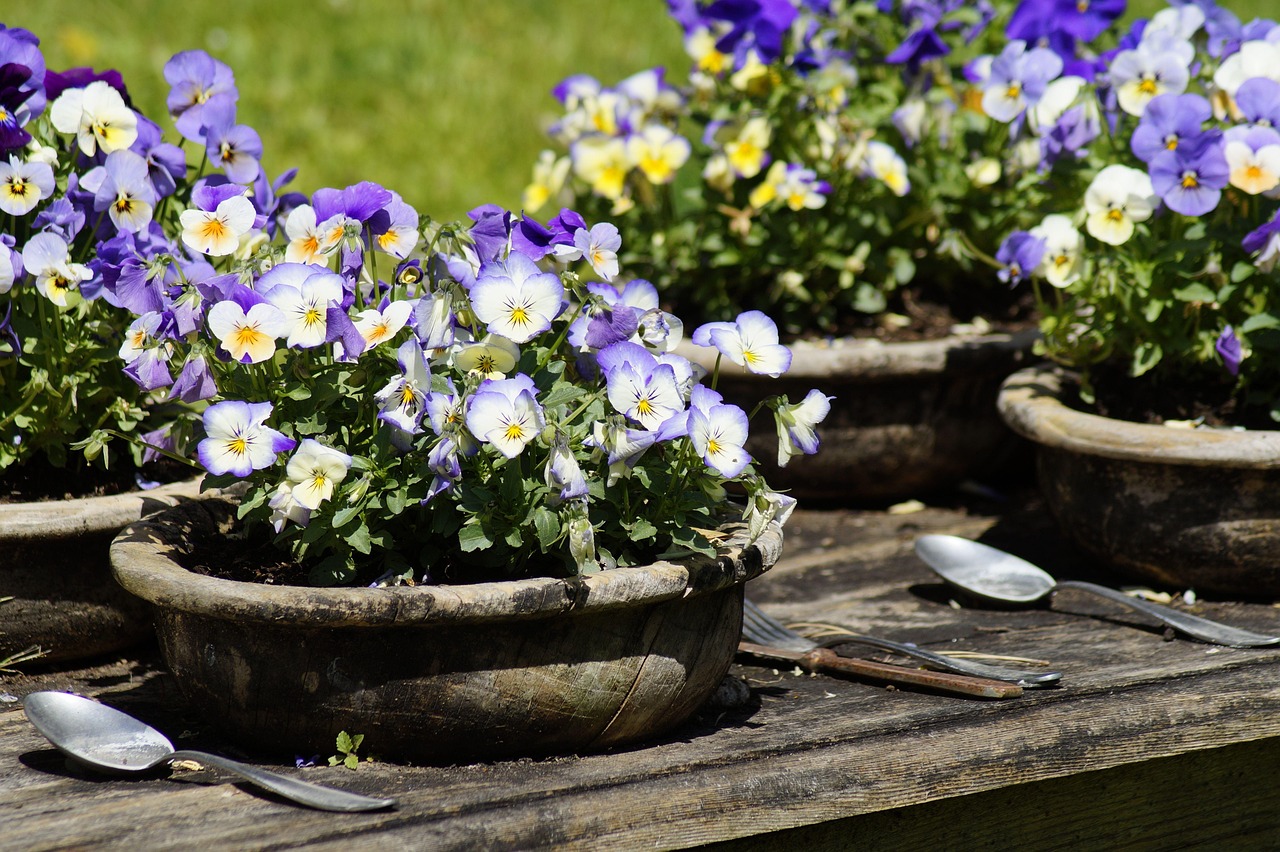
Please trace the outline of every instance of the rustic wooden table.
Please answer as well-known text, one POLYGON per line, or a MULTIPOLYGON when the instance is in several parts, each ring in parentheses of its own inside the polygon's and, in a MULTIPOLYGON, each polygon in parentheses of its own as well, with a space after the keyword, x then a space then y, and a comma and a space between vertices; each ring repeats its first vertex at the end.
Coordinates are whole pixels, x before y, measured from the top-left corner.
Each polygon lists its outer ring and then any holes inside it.
MULTIPOLYGON (((806 674, 740 659, 731 672, 751 688, 745 705, 706 708, 691 723, 656 743, 610 754, 439 767, 362 763, 358 769, 298 768, 262 755, 238 755, 313 780, 400 800, 395 811, 351 815, 314 812, 276 800, 210 770, 181 768, 142 779, 95 778, 69 765, 28 723, 19 706, 23 695, 39 689, 73 690, 99 698, 148 720, 184 746, 238 754, 182 702, 153 648, 84 668, 0 676, 0 849, 203 847, 237 849, 305 846, 323 848, 673 848, 720 843, 738 848, 877 849, 948 848, 1280 848, 1280 810, 1270 783, 1280 758, 1280 649, 1230 650, 1175 637, 1125 611, 1064 591, 1052 610, 1011 611, 961 608, 910 551, 916 534, 944 531, 984 540, 1030 558, 1061 577, 1090 578, 1085 559, 1060 540, 1031 492, 1001 504, 971 499, 902 516, 881 511, 801 510, 792 518, 784 561, 747 587, 750 597, 783 620, 824 620, 942 650, 966 650, 1048 660, 1066 673, 1059 686, 1000 701, 960 698, 806 674)), ((1280 631, 1280 610, 1267 604, 1200 601, 1194 611, 1259 631, 1280 631)))

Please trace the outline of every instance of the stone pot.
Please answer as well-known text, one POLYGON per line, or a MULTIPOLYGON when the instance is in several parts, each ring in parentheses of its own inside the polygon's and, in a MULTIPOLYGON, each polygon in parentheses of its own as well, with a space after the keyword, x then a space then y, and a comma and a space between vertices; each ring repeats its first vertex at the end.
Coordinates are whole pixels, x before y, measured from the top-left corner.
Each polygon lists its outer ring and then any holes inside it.
MULTIPOLYGON (((894 343, 849 338, 830 341, 802 341, 794 345, 791 369, 777 379, 752 374, 723 358, 717 389, 730 401, 750 412, 761 399, 783 393, 795 404, 815 387, 833 398, 829 417, 818 428, 822 448, 815 456, 794 456, 785 468, 777 468, 777 435, 772 416, 766 411, 754 417, 747 448, 770 485, 801 499, 883 504, 953 487, 969 477, 988 483, 999 468, 1017 457, 1016 440, 997 414, 995 404, 1001 381, 1026 361, 1038 332, 1031 330, 1016 334, 957 335, 938 340, 894 343)), ((678 351, 709 370, 715 366, 716 350, 687 344, 678 351)))
POLYGON ((1219 429, 1183 429, 1115 420, 1076 410, 1064 402, 1064 375, 1049 367, 1022 369, 1007 380, 999 396, 999 409, 1009 426, 1035 443, 1040 490, 1059 527, 1079 548, 1114 568, 1123 576, 1175 590, 1193 589, 1201 595, 1249 599, 1280 599, 1280 431, 1239 431, 1219 429))
POLYGON ((116 578, 127 589, 153 605, 162 652, 175 681, 191 705, 238 742, 267 751, 294 754, 331 753, 337 733, 364 734, 363 751, 396 761, 432 762, 542 755, 604 749, 656 736, 683 722, 711 695, 726 674, 740 637, 744 582, 770 569, 781 553, 782 530, 774 525, 751 547, 731 536, 718 558, 610 570, 574 580, 544 578, 468 585, 377 588, 316 588, 261 585, 196 575, 178 563, 210 536, 226 535, 235 528, 234 505, 220 498, 183 506, 130 526, 114 542, 110 552, 116 578))
POLYGON ((12 598, 0 603, 0 659, 37 645, 44 651, 39 662, 65 662, 119 650, 147 637, 152 626, 146 610, 135 597, 123 592, 110 576, 109 544, 122 527, 152 512, 199 496, 199 481, 195 479, 117 495, 27 503, 0 503, 0 599, 12 598))

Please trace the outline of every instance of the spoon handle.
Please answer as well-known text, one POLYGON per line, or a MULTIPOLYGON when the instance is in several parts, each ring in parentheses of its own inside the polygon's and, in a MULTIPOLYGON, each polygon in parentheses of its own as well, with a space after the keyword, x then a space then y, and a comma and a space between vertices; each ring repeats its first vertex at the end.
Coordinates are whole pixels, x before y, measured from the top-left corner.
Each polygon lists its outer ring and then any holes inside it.
POLYGON ((1228 626, 1211 620, 1185 613, 1102 586, 1082 581, 1059 581, 1054 589, 1074 589, 1092 593, 1150 616, 1173 628, 1202 641, 1233 647, 1259 647, 1280 644, 1280 637, 1261 634, 1228 626))
POLYGON ((192 750, 179 750, 170 755, 170 760, 185 759, 216 767, 235 774, 294 802, 327 811, 350 812, 376 810, 391 807, 397 803, 394 799, 375 798, 322 786, 266 770, 221 756, 192 750))

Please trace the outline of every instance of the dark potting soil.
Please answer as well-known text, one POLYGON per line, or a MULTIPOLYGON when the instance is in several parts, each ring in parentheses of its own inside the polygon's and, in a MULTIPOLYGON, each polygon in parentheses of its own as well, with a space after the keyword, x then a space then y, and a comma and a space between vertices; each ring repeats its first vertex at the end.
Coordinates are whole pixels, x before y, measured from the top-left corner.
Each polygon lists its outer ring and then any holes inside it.
POLYGON ((230 580, 272 585, 309 586, 309 570, 285 552, 274 547, 266 535, 255 536, 224 536, 202 541, 199 548, 191 554, 178 554, 174 557, 184 568, 196 574, 230 580))
POLYGON ((1213 427, 1244 427, 1249 429, 1274 430, 1278 426, 1264 406, 1246 407, 1233 394, 1234 382, 1227 374, 1202 376, 1199 381, 1175 380, 1149 375, 1133 379, 1122 365, 1104 364, 1094 368, 1090 373, 1097 401, 1092 406, 1075 397, 1074 408, 1114 419, 1159 425, 1168 421, 1199 421, 1213 427))
MULTIPOLYGON (((138 488, 137 470, 131 463, 119 464, 108 470, 84 464, 56 467, 41 457, 7 469, 0 473, 0 503, 25 503, 102 496, 124 493, 138 488)), ((166 461, 145 465, 140 473, 145 480, 168 483, 193 476, 194 469, 176 462, 166 461)))
MULTIPOLYGON (((942 339, 953 334, 956 326, 985 323, 992 332, 1012 333, 1036 327, 1038 320, 1033 299, 1029 291, 1011 294, 1007 291, 995 292, 982 288, 963 293, 944 293, 934 288, 913 284, 896 292, 891 298, 886 312, 874 315, 849 312, 841 317, 837 328, 830 333, 834 337, 874 338, 887 342, 905 342, 942 339)), ((791 335, 792 340, 813 335, 791 335)))

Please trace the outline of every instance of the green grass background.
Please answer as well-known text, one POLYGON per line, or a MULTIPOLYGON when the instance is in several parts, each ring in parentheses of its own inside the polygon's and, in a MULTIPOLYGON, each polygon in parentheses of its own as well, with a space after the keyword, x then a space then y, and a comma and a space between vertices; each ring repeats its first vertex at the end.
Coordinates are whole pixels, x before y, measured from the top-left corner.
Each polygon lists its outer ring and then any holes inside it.
MULTIPOLYGON (((35 31, 51 69, 85 66, 120 69, 137 107, 165 126, 163 64, 177 51, 202 48, 233 67, 240 93, 239 120, 259 130, 265 145, 264 165, 272 176, 293 165, 302 169, 292 188, 309 193, 322 186, 342 187, 359 180, 373 180, 399 192, 421 212, 451 220, 479 203, 494 202, 516 209, 538 152, 546 145, 542 130, 558 113, 549 89, 571 73, 589 73, 608 83, 653 65, 665 65, 676 80, 688 71, 678 27, 668 16, 664 0, 224 0, 215 3, 168 0, 9 0, 0 14, 1 22, 35 31)), ((1269 0, 1234 0, 1225 4, 1246 20, 1261 13, 1269 0)), ((1164 5, 1157 0, 1131 4, 1138 14, 1164 5)))

